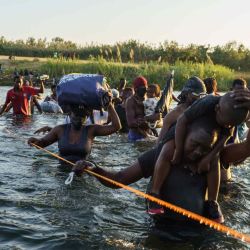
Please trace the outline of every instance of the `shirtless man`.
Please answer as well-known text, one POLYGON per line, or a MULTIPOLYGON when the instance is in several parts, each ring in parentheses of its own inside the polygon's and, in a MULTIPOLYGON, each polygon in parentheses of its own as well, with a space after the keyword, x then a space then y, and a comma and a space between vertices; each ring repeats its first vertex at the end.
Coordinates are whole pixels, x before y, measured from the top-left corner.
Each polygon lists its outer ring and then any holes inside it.
POLYGON ((133 82, 133 86, 135 93, 134 95, 129 98, 126 102, 126 107, 125 105, 126 112, 126 116, 129 129, 129 131, 128 138, 130 142, 134 142, 141 139, 145 138, 152 133, 145 118, 144 107, 143 101, 145 100, 147 89, 148 86, 147 81, 143 76, 138 76, 133 82))

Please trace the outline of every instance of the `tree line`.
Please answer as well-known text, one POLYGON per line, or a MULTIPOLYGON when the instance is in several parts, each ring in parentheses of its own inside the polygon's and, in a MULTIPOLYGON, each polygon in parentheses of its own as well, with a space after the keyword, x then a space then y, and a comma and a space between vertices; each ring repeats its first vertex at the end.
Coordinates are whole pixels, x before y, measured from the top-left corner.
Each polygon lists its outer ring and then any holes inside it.
POLYGON ((59 37, 55 37, 50 42, 46 39, 37 39, 30 37, 26 40, 20 40, 11 41, 2 36, 0 39, 0 54, 4 55, 15 56, 49 57, 72 59, 72 60, 76 58, 87 60, 93 58, 102 58, 108 61, 115 62, 147 63, 151 62, 166 63, 173 64, 178 61, 198 63, 203 63, 218 64, 226 66, 238 71, 249 71, 250 65, 250 50, 242 44, 233 41, 221 46, 210 46, 191 44, 183 47, 174 41, 166 41, 157 45, 155 45, 148 43, 144 43, 134 40, 130 40, 118 43, 112 45, 88 44, 84 46, 75 43, 71 41, 67 41, 59 37))

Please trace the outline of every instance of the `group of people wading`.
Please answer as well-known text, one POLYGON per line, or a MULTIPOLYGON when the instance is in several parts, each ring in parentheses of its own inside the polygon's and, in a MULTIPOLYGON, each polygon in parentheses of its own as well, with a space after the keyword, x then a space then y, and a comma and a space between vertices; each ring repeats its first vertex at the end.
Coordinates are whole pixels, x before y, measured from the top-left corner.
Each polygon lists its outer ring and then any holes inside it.
MULTIPOLYGON (((66 123, 52 128, 46 126, 35 132, 49 132, 40 139, 32 137, 27 141, 31 145, 35 144, 41 147, 46 147, 58 141, 59 156, 76 163, 74 170, 79 176, 87 169, 127 185, 135 182, 142 178, 151 178, 149 189, 151 195, 207 217, 219 223, 224 223, 224 218, 217 200, 221 182, 230 179, 230 166, 241 162, 250 156, 250 132, 242 142, 238 141, 238 129, 249 119, 250 99, 250 92, 244 79, 235 79, 232 83, 232 87, 230 91, 221 96, 217 92, 217 81, 213 78, 207 78, 203 80, 195 76, 188 79, 184 85, 178 97, 170 95, 177 103, 176 107, 169 111, 167 106, 159 112, 155 108, 160 98, 161 92, 158 84, 148 84, 145 77, 140 76, 134 79, 131 87, 126 87, 126 79, 121 79, 119 89, 107 90, 110 100, 105 109, 97 112, 107 112, 107 121, 102 124, 96 124, 93 115, 93 109, 85 105, 71 104, 62 107, 69 118, 66 123), (109 135, 119 131, 128 134, 128 141, 133 142, 149 137, 158 136, 154 147, 140 155, 132 165, 118 172, 112 172, 87 162, 95 136, 109 135), (155 132, 157 127, 161 129, 159 135, 155 132)), ((30 97, 44 92, 43 80, 40 84, 40 88, 24 86, 22 77, 15 77, 14 86, 7 94, 6 101, 0 110, 0 114, 4 113, 11 103, 15 115, 30 115, 30 97)), ((164 214, 167 218, 170 211, 153 202, 148 202, 147 212, 153 215, 164 214)), ((112 184, 97 177, 103 185, 113 188, 118 188, 112 184)), ((57 98, 54 90, 53 99, 57 98)))

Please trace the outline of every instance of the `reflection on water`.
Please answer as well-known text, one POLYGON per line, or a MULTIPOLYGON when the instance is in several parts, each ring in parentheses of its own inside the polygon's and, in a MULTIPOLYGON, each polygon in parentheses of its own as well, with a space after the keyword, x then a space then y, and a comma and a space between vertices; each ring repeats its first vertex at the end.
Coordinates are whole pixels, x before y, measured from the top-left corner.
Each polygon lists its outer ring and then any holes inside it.
MULTIPOLYGON (((247 249, 246 244, 210 229, 198 226, 183 225, 172 223, 155 226, 152 220, 145 212, 145 204, 144 200, 124 190, 114 190, 104 187, 89 175, 82 178, 75 178, 71 186, 65 186, 64 182, 68 175, 67 171, 59 167, 57 160, 42 152, 28 146, 25 142, 33 133, 37 129, 45 125, 53 126, 62 123, 64 117, 60 115, 36 115, 23 121, 10 115, 0 117, 0 233, 1 231, 0 242, 1 249, 134 249, 247 249), (10 135, 6 129, 13 132, 15 136, 10 135)), ((250 215, 249 210, 250 205, 249 160, 242 166, 234 169, 234 181, 222 189, 220 201, 226 220, 226 225, 249 234, 250 215)), ((118 134, 103 138, 96 138, 92 152, 91 159, 103 166, 115 170, 119 170, 128 166, 143 152, 153 145, 152 141, 133 144, 127 143, 126 136, 118 134)), ((145 192, 148 180, 143 179, 131 186, 145 192)), ((2 87, 0 93, 0 100, 3 102, 7 88, 2 87)), ((57 145, 51 145, 48 149, 57 153, 57 145)))

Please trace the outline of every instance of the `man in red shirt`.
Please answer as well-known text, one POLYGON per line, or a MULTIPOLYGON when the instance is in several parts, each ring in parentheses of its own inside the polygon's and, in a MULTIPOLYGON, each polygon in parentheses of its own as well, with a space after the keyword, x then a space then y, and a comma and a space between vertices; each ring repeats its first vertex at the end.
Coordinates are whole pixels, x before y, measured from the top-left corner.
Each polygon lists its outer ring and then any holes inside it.
POLYGON ((0 111, 0 115, 4 112, 10 103, 12 104, 13 108, 13 114, 16 115, 22 115, 26 116, 31 115, 30 108, 30 97, 36 95, 40 93, 44 93, 44 85, 42 80, 40 83, 40 89, 27 86, 23 86, 23 81, 22 77, 18 77, 20 76, 14 78, 14 87, 7 92, 6 100, 4 105, 3 106, 0 111))

